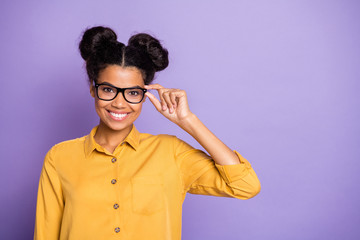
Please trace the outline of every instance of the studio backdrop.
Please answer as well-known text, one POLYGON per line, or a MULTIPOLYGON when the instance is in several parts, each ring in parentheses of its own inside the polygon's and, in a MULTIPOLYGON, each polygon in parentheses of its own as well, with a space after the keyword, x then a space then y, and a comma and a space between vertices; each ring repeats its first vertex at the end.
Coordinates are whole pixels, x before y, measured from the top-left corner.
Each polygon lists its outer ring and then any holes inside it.
MULTIPOLYGON (((99 120, 94 108, 94 100, 90 95, 85 68, 77 47, 82 33, 86 28, 98 25, 109 26, 115 30, 120 41, 125 42, 133 33, 146 32, 155 35, 169 51, 170 67, 157 75, 155 82, 170 88, 186 89, 191 110, 221 139, 232 149, 236 149, 251 162, 262 184, 261 194, 247 201, 187 194, 184 204, 182 234, 184 240, 261 240, 360 239, 360 174, 359 80, 360 76, 360 2, 348 0, 286 0, 182 1, 139 0, 129 1, 112 0, 98 1, 81 0, 77 1, 6 0, 0 2, 0 114, 0 159, 0 204, 1 208, 0 239, 29 240, 33 235, 38 181, 45 154, 55 143, 87 135, 99 120)), ((202 147, 182 130, 164 118, 146 101, 141 115, 135 124, 139 131, 154 134, 162 133, 175 135, 197 148, 202 147)))

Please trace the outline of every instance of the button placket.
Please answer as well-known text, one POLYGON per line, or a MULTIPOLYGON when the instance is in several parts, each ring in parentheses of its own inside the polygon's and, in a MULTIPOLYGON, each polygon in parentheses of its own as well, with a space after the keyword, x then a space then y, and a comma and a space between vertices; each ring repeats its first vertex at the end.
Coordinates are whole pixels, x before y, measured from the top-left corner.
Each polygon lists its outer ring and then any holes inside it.
MULTIPOLYGON (((111 180, 111 184, 115 184, 117 181, 115 178, 111 180)), ((111 160, 112 163, 115 163, 117 160, 114 156, 111 160)))
MULTIPOLYGON (((110 181, 110 183, 113 185, 117 184, 117 176, 116 178, 117 173, 115 173, 114 179, 113 177, 110 181)), ((111 160, 112 164, 113 162, 114 164, 115 169, 116 168, 115 166, 117 166, 118 165, 114 163, 116 163, 117 163, 117 158, 115 157, 114 156, 111 160)), ((112 207, 113 207, 114 210, 120 209, 118 208, 120 207, 118 203, 114 203, 112 207)), ((114 229, 115 233, 119 233, 120 231, 120 227, 115 227, 114 229)), ((115 191, 117 190, 115 189, 114 189, 115 191)))
MULTIPOLYGON (((113 185, 117 183, 117 179, 115 178, 114 178, 110 181, 112 185, 113 183, 113 185)), ((111 160, 111 162, 115 164, 117 162, 117 158, 115 157, 114 156, 111 160)), ((120 231, 120 227, 115 227, 114 229, 115 233, 119 233, 120 231)), ((116 202, 113 206, 113 207, 115 210, 119 208, 119 204, 117 203, 116 202)))

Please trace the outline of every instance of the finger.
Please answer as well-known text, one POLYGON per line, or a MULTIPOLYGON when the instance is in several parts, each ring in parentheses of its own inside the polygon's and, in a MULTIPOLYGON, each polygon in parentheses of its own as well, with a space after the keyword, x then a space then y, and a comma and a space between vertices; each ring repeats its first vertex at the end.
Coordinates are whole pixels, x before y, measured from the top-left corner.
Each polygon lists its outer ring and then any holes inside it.
POLYGON ((145 85, 145 88, 149 90, 157 90, 160 98, 160 100, 162 104, 162 109, 165 111, 167 109, 167 105, 163 102, 165 102, 162 95, 163 95, 163 92, 167 90, 167 89, 162 86, 163 85, 157 84, 152 84, 148 85, 145 85))
POLYGON ((174 112, 173 111, 173 105, 170 98, 170 91, 165 91, 167 92, 163 92, 162 96, 164 100, 164 102, 169 110, 170 113, 174 112))
POLYGON ((177 99, 177 93, 173 91, 174 92, 170 92, 170 96, 171 102, 174 108, 176 108, 177 104, 176 97, 177 99))
POLYGON ((151 84, 149 85, 145 85, 145 88, 148 89, 153 89, 158 90, 164 88, 162 85, 158 84, 151 84))
POLYGON ((159 89, 158 92, 160 100, 162 106, 162 110, 164 111, 167 110, 167 106, 166 101, 164 98, 164 93, 168 90, 164 88, 163 89, 159 89))
POLYGON ((162 108, 161 105, 160 101, 151 93, 150 92, 146 92, 145 94, 150 100, 156 109, 160 112, 162 108))

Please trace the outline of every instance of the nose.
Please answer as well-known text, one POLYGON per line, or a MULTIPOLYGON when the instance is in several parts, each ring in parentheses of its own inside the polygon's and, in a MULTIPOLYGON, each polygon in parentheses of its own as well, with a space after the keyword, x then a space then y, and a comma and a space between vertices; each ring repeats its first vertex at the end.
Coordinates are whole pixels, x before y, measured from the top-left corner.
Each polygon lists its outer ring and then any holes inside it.
POLYGON ((126 99, 125 101, 124 97, 122 93, 120 93, 115 97, 117 98, 113 99, 111 104, 112 106, 117 108, 121 108, 125 106, 126 103, 127 105, 126 99))

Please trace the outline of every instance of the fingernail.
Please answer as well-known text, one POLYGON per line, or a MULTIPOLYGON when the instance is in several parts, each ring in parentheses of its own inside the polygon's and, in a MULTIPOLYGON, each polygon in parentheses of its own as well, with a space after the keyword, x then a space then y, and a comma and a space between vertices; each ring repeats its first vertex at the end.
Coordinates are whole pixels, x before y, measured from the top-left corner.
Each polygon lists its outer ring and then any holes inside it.
POLYGON ((166 105, 163 105, 162 107, 162 111, 163 109, 164 111, 167 109, 166 105))

